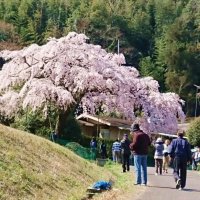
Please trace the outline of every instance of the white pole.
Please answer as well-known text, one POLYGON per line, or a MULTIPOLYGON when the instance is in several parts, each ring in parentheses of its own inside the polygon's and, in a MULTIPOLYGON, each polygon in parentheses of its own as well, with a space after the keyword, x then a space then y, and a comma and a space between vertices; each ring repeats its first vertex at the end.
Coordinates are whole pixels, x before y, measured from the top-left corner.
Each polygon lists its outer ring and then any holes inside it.
POLYGON ((196 119, 197 109, 197 98, 198 88, 196 88, 196 94, 195 107, 195 117, 196 119))
POLYGON ((194 85, 196 88, 196 94, 195 107, 195 117, 196 119, 197 111, 197 99, 198 89, 200 89, 200 86, 194 85))

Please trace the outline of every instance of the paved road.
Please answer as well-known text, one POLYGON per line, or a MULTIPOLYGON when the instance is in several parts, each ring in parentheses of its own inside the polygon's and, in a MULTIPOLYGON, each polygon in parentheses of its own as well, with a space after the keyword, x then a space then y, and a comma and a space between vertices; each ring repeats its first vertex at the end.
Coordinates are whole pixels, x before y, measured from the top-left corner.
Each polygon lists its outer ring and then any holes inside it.
MULTIPOLYGON (((133 200, 200 200, 200 175, 198 172, 192 171, 188 171, 187 180, 187 184, 185 190, 181 191, 175 189, 175 183, 172 174, 172 170, 169 170, 169 173, 161 176, 155 176, 154 173, 154 168, 149 167, 148 170, 148 186, 147 186, 145 191, 140 195, 136 198, 133 200)), ((144 186, 136 186, 139 187, 146 187, 144 186)))

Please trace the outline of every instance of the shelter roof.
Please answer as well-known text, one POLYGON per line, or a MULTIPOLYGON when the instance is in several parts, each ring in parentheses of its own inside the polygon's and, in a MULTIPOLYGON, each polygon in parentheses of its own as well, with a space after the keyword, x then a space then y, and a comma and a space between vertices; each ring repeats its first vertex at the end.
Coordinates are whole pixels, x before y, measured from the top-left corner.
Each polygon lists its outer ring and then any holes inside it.
POLYGON ((96 124, 101 124, 109 126, 118 127, 119 129, 123 129, 130 130, 130 127, 133 122, 128 120, 115 118, 109 117, 95 116, 87 114, 82 114, 76 117, 76 118, 79 122, 80 120, 83 121, 87 121, 89 123, 94 124, 98 125, 96 124))

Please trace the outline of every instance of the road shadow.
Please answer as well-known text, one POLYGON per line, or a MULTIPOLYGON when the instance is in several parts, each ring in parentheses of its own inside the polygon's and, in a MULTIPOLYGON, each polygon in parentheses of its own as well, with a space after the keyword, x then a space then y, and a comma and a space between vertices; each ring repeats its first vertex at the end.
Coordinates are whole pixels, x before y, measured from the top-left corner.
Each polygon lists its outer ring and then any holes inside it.
MULTIPOLYGON (((161 186, 152 185, 148 185, 147 187, 158 188, 168 189, 177 190, 175 187, 161 186)), ((200 190, 187 188, 185 189, 183 189, 183 191, 188 192, 195 192, 200 193, 200 190)))
POLYGON ((196 192, 200 193, 200 190, 194 189, 186 189, 188 188, 184 189, 183 191, 192 192, 196 192))
POLYGON ((148 173, 148 175, 153 176, 162 176, 160 177, 164 176, 162 177, 169 176, 170 176, 170 177, 174 175, 170 174, 165 174, 167 173, 160 175, 156 175, 153 173, 148 173))
POLYGON ((177 189, 173 187, 163 186, 157 186, 153 185, 149 185, 146 187, 159 188, 168 189, 172 189, 177 190, 177 189))

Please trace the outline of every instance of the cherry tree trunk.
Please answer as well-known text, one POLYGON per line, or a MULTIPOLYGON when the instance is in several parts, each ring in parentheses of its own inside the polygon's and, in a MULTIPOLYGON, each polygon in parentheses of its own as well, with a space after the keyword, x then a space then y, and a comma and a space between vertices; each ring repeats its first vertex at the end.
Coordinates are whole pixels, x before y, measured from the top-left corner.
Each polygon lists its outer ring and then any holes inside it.
POLYGON ((58 116, 58 119, 56 127, 56 131, 58 135, 59 138, 62 138, 63 137, 65 132, 65 128, 67 125, 66 123, 68 118, 71 113, 71 109, 70 111, 61 111, 58 116))

